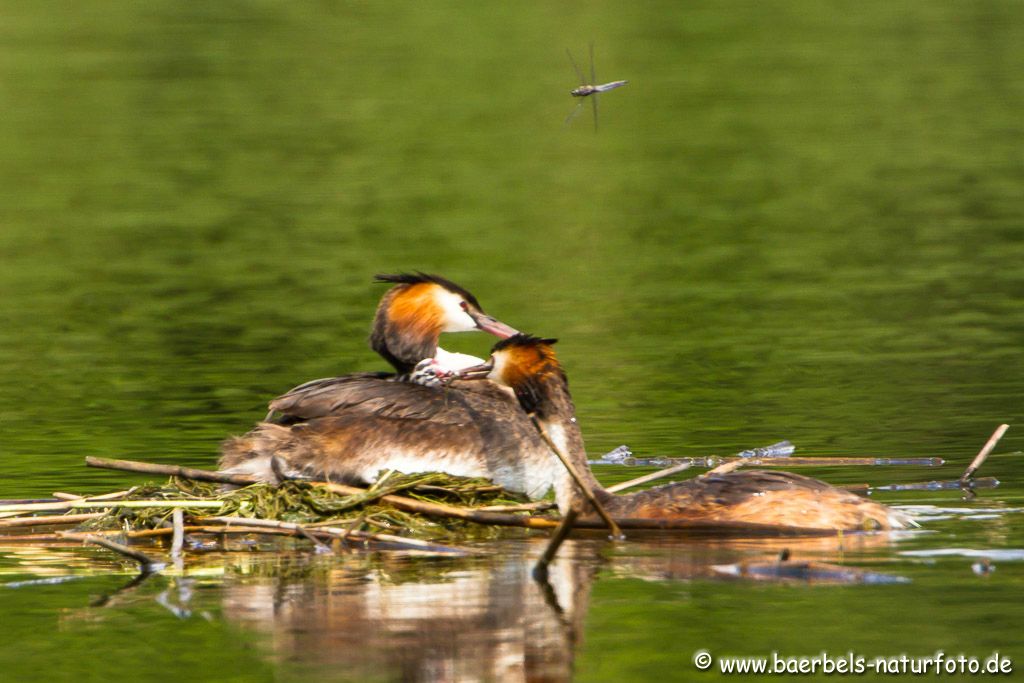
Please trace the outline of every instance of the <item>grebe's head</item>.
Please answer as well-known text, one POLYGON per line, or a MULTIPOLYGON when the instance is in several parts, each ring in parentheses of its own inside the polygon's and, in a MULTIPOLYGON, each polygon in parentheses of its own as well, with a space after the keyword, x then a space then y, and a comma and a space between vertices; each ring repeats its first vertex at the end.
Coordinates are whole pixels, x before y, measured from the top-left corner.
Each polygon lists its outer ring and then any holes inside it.
POLYGON ((375 281, 397 284, 385 296, 386 305, 383 312, 389 320, 401 325, 413 327, 428 327, 437 333, 482 330, 504 339, 517 334, 517 330, 485 314, 475 296, 464 288, 440 276, 418 272, 410 274, 376 275, 375 281))
POLYGON ((460 371, 459 376, 466 379, 488 379, 513 391, 526 412, 544 412, 543 405, 550 399, 552 388, 566 386, 568 381, 553 349, 556 339, 534 337, 527 334, 518 334, 498 342, 493 348, 491 356, 486 363, 460 371))
POLYGON ((485 314, 476 298, 466 289, 440 276, 417 272, 390 275, 378 274, 374 281, 395 284, 383 297, 378 307, 371 336, 371 347, 387 359, 401 372, 409 372, 418 362, 435 354, 438 338, 442 332, 484 331, 504 339, 517 334, 516 330, 489 315, 485 314))

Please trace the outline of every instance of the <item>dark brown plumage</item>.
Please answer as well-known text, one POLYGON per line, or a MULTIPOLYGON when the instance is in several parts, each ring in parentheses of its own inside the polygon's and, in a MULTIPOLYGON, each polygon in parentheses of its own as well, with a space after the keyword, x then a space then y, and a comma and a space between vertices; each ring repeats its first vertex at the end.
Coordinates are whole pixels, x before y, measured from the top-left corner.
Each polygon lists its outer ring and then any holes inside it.
POLYGON ((272 483, 282 478, 312 478, 354 483, 374 482, 380 471, 393 469, 404 472, 441 471, 460 476, 485 477, 506 488, 536 498, 545 495, 561 466, 509 392, 489 382, 458 382, 452 388, 437 388, 399 382, 373 383, 367 395, 360 395, 357 380, 346 382, 352 400, 323 416, 288 425, 263 422, 246 435, 228 440, 223 446, 220 468, 226 472, 252 474, 272 483))

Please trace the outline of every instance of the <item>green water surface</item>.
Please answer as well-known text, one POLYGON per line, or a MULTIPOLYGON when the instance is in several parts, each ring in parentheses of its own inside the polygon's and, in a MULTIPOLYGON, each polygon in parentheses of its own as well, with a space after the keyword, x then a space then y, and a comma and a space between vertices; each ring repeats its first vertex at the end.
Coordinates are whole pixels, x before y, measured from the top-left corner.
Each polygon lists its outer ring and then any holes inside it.
MULTIPOLYGON (((775 557, 779 544, 641 537, 613 546, 594 536, 571 542, 552 581, 560 614, 528 578, 543 536, 495 541, 484 559, 450 560, 372 556, 314 557, 301 544, 286 553, 195 554, 185 566, 122 592, 132 568, 101 549, 0 547, 0 679, 17 681, 202 680, 712 680, 692 666, 692 653, 813 655, 825 651, 876 656, 1003 652, 1024 668, 1022 481, 1024 366, 1024 6, 1016 2, 634 2, 564 3, 1 2, 0 15, 0 498, 111 490, 146 479, 82 466, 86 454, 211 467, 222 439, 249 429, 271 397, 305 379, 384 367, 364 343, 380 289, 372 274, 416 269, 440 273, 472 289, 488 311, 522 330, 558 338, 589 448, 595 455, 627 442, 639 456, 725 454, 787 438, 805 455, 942 457, 941 469, 802 469, 837 483, 892 483, 957 477, 998 423, 1013 425, 982 471, 1003 484, 969 502, 955 492, 880 494, 885 503, 935 506, 912 535, 789 543, 794 555, 903 575, 908 584, 839 586, 723 581, 710 565, 775 557), (576 79, 564 49, 583 61, 594 42, 598 80, 630 79, 629 85, 602 96, 598 133, 585 110, 566 128, 576 79), (6 585, 50 576, 77 576, 64 584, 6 585), (978 577, 970 564, 990 555, 997 571, 978 577)), ((477 334, 446 337, 444 347, 485 356, 491 340, 477 334)), ((603 481, 625 480, 645 470, 602 467, 603 481)))

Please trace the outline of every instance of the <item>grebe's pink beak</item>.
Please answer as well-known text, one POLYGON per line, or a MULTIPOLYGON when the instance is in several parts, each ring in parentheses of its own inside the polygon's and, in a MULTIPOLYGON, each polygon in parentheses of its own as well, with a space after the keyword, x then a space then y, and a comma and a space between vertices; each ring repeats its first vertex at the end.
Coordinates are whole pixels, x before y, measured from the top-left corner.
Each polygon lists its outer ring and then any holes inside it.
POLYGON ((487 379, 494 366, 493 357, 485 363, 461 369, 454 373, 457 379, 474 380, 487 379))
POLYGON ((503 339, 519 334, 518 330, 511 327, 493 317, 477 311, 469 310, 467 312, 475 322, 478 329, 496 336, 503 339))

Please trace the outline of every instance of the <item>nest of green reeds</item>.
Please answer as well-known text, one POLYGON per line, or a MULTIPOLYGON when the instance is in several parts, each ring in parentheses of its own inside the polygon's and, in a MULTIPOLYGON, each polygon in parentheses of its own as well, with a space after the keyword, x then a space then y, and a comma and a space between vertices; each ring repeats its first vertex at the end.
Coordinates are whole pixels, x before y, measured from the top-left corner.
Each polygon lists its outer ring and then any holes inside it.
MULTIPOLYGON (((374 486, 364 492, 346 495, 307 482, 289 481, 277 486, 259 483, 225 491, 223 485, 173 477, 166 484, 140 486, 119 500, 215 501, 221 504, 216 516, 279 521, 304 525, 331 525, 356 530, 379 531, 410 537, 436 540, 457 538, 486 539, 508 532, 507 528, 475 524, 456 518, 442 518, 401 510, 380 500, 386 495, 399 494, 416 500, 472 508, 497 505, 512 505, 523 502, 523 497, 496 486, 488 480, 457 477, 438 473, 408 475, 395 473, 382 477, 374 486)), ((173 508, 120 506, 110 508, 101 516, 84 523, 81 528, 90 531, 121 530, 132 532, 168 527, 171 523, 173 508)), ((186 506, 184 510, 195 521, 212 512, 198 507, 190 509, 186 506)))

